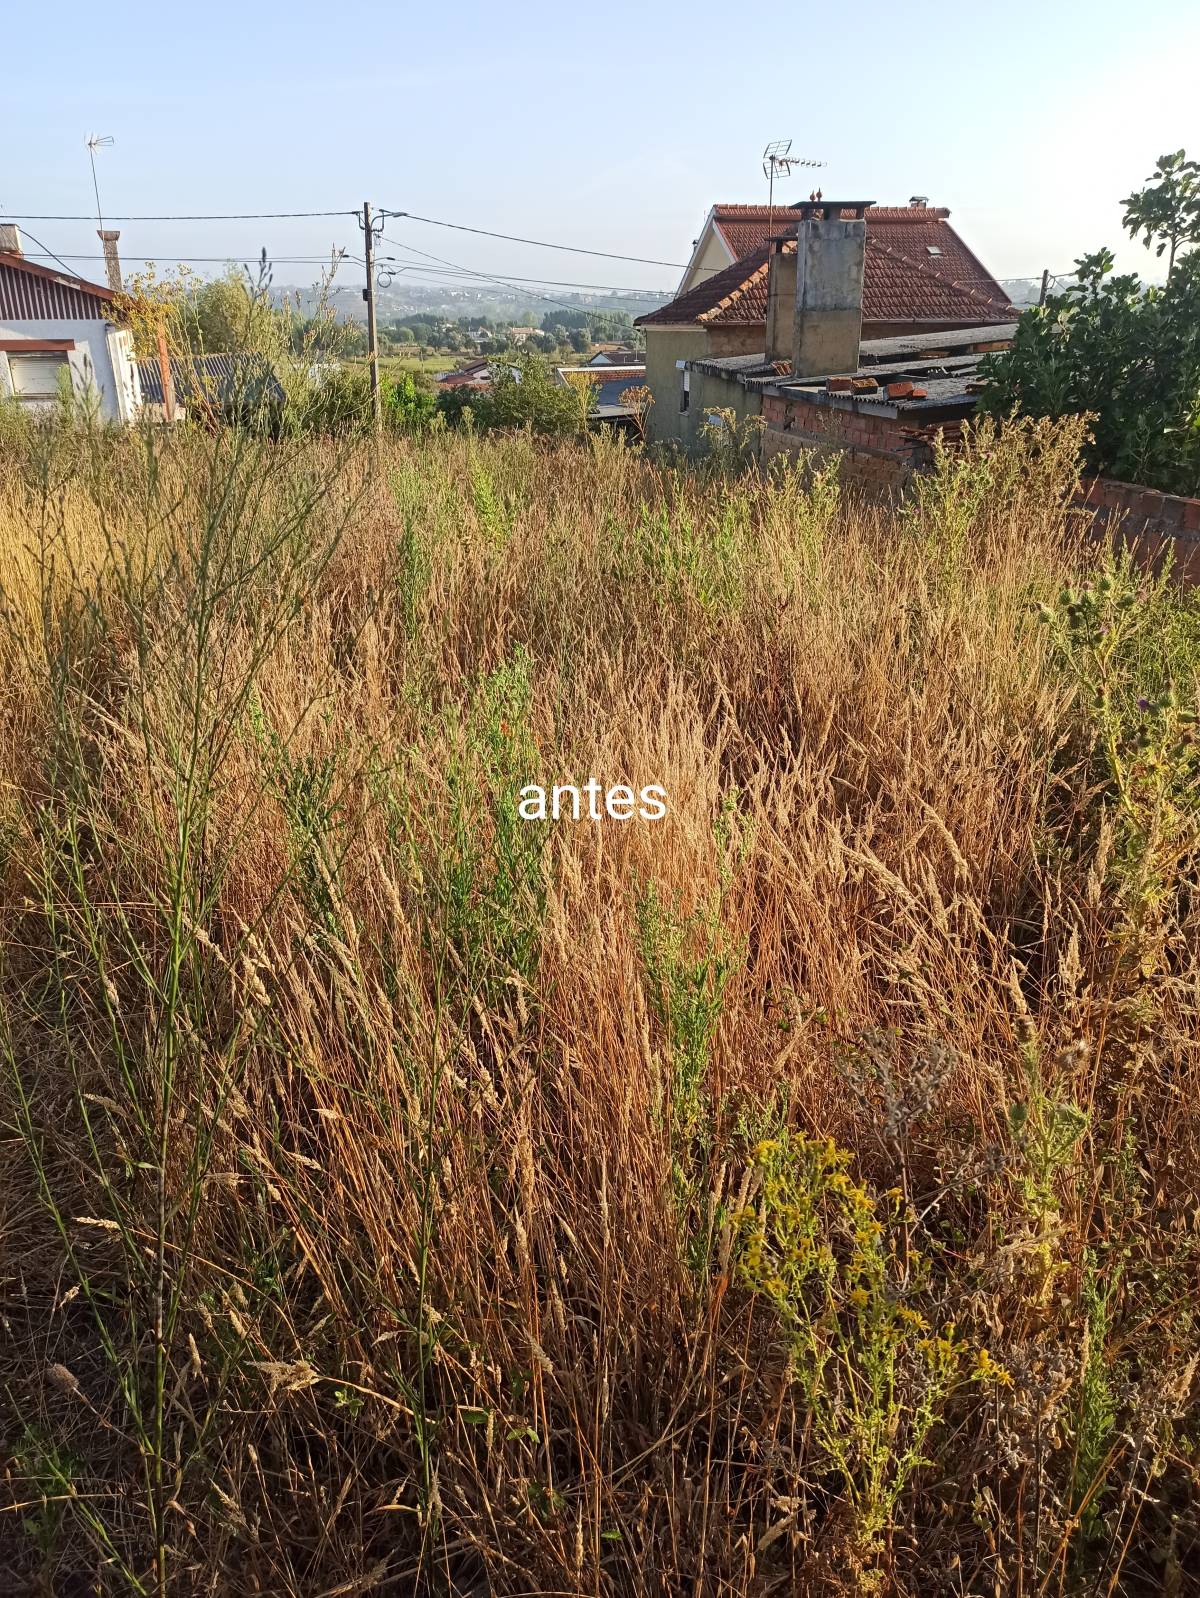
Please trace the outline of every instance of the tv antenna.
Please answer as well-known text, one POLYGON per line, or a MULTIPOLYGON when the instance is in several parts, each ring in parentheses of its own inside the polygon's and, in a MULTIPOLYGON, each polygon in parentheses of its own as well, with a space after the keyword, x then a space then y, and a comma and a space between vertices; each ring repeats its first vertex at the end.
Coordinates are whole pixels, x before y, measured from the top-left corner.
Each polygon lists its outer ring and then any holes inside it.
POLYGON ((103 223, 95 162, 95 154, 98 149, 107 148, 113 146, 115 142, 113 136, 90 134, 85 142, 89 153, 97 211, 98 225, 103 229, 103 223))
POLYGON ((776 173, 789 174, 794 167, 818 168, 827 165, 825 161, 799 157, 790 155, 792 139, 781 139, 769 142, 763 152, 762 169, 769 182, 769 208, 773 210, 773 192, 776 173))

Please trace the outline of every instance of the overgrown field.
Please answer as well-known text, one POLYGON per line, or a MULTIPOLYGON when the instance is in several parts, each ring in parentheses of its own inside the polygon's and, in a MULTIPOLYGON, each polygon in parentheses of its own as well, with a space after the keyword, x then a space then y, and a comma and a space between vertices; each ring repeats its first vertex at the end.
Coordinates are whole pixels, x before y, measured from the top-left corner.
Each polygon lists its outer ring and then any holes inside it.
POLYGON ((0 446, 0 1593, 339 1595, 1180 1595, 1200 1591, 1197 1402, 1200 930, 1196 732, 1200 615, 1194 600, 1084 549, 1065 507, 1079 435, 1049 426, 980 437, 900 512, 855 505, 825 473, 683 472, 616 445, 441 434, 338 456, 332 445, 13 431, 0 446), (666 820, 522 822, 519 788, 587 780, 666 788, 666 820))

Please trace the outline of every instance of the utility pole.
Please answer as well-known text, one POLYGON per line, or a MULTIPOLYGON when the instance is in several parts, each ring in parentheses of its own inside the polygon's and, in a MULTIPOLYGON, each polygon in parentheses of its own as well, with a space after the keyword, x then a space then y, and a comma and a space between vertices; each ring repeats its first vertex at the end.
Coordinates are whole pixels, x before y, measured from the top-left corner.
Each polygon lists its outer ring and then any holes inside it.
POLYGON ((1044 305, 1047 297, 1050 277, 1049 269, 1043 269, 1038 305, 1044 305))
POLYGON ((370 202, 364 202, 362 226, 364 231, 364 248, 366 283, 363 294, 367 309, 367 329, 370 388, 373 424, 377 434, 382 431, 382 417, 379 381, 374 262, 374 227, 370 202))

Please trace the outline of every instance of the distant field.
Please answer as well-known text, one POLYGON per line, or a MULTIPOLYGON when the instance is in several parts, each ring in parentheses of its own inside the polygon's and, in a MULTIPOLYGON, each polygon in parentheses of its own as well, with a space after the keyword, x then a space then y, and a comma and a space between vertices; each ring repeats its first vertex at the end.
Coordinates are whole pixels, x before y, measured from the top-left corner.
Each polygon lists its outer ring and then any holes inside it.
POLYGON ((389 355, 382 358, 381 365, 384 370, 402 370, 420 372, 433 375, 438 372, 452 369, 470 358, 465 354, 456 355, 445 352, 441 352, 427 356, 421 356, 415 353, 396 356, 389 355))

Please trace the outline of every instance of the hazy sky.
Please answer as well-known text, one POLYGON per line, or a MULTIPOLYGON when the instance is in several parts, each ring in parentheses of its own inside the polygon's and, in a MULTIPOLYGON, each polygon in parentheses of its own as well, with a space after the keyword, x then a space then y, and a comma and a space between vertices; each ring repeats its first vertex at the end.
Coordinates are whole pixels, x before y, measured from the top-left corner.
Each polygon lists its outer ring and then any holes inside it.
MULTIPOLYGON (((0 122, 0 215, 92 212, 94 204, 84 137, 94 130, 117 141, 98 156, 103 207, 109 215, 350 209, 366 199, 394 210, 682 264, 711 202, 766 200, 759 158, 767 140, 791 136, 794 152, 826 159, 827 168, 783 184, 776 197, 800 197, 819 181, 826 195, 898 204, 919 193, 950 207, 954 223, 998 277, 1068 269, 1077 254, 1108 243, 1123 266, 1160 276, 1159 262, 1121 233, 1119 200, 1148 175, 1159 153, 1185 145, 1200 158, 1200 8, 1188 0, 1030 0, 747 5, 611 0, 606 6, 299 0, 286 4, 125 0, 103 7, 66 0, 36 6, 0 0, 0 58, 8 60, 0 122)), ((316 269, 284 259, 361 246, 352 217, 315 221, 122 223, 122 256, 254 258, 263 245, 277 259, 276 282, 312 282, 316 269)), ((388 236, 475 270, 629 287, 675 287, 678 270, 550 252, 401 220, 388 223, 388 236)), ((34 220, 24 228, 57 252, 96 253, 94 224, 34 220)), ((81 275, 101 275, 98 262, 71 261, 81 275)))

